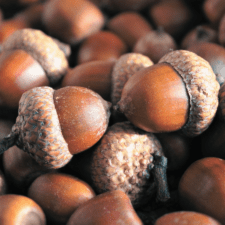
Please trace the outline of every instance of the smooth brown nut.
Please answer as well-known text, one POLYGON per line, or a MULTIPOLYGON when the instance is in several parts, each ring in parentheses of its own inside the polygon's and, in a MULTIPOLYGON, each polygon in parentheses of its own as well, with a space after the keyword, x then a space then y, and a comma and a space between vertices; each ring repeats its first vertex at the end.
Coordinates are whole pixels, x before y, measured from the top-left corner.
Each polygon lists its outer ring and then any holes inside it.
POLYGON ((189 28, 191 24, 193 17, 193 13, 189 7, 188 7, 184 1, 176 0, 171 0, 169 1, 159 1, 151 7, 149 9, 149 15, 157 27, 163 27, 164 30, 176 39, 178 39, 184 35, 189 28))
MULTIPOLYGON (((157 179, 153 169, 157 167, 156 157, 163 155, 162 149, 160 143, 154 134, 145 132, 133 126, 130 122, 123 122, 119 123, 116 123, 109 128, 99 143, 94 149, 91 162, 90 163, 90 171, 92 179, 93 187, 95 187, 98 193, 106 192, 112 190, 123 190, 129 197, 134 207, 138 207, 148 202, 151 198, 155 197, 155 193, 159 190, 161 192, 165 191, 157 184, 157 179)), ((166 182, 165 177, 160 178, 166 182)), ((158 199, 158 192, 157 197, 158 199)))
POLYGON ((4 152, 3 157, 3 166, 5 175, 10 186, 12 188, 17 191, 21 192, 25 194, 27 190, 30 185, 37 177, 41 175, 53 171, 40 165, 27 153, 23 151, 16 146, 14 146, 7 150, 9 151, 4 152))
POLYGON ((221 225, 220 223, 213 218, 204 214, 196 212, 188 211, 177 211, 179 212, 174 212, 166 214, 157 219, 157 221, 153 224, 156 225, 187 225, 185 224, 192 225, 221 225))
POLYGON ((128 46, 128 47, 132 49, 135 44, 137 40, 149 32, 153 29, 151 25, 140 13, 134 12, 124 12, 116 15, 114 17, 110 19, 106 25, 108 29, 112 31, 120 37, 128 46))
POLYGON ((0 220, 2 225, 26 225, 30 224, 41 225, 46 225, 46 220, 45 215, 43 211, 39 205, 36 202, 29 198, 25 196, 13 194, 8 194, 0 196, 0 220))
POLYGON ((203 11, 211 23, 217 27, 222 17, 225 12, 225 2, 222 0, 205 0, 203 4, 203 11))
POLYGON ((67 71, 68 66, 68 62, 64 52, 60 50, 60 49, 53 39, 40 30, 28 28, 26 29, 22 29, 15 32, 3 43, 3 51, 11 50, 16 49, 20 49, 24 50, 32 56, 36 60, 40 63, 46 73, 49 80, 52 85, 58 82, 67 71))
POLYGON ((224 224, 225 220, 224 206, 225 202, 225 193, 224 189, 225 181, 225 161, 222 159, 214 157, 207 157, 198 160, 191 164, 182 176, 180 180, 178 188, 179 200, 180 204, 183 209, 203 213, 212 217, 224 224))
POLYGON ((124 224, 135 225, 143 225, 141 220, 136 213, 131 203, 129 198, 123 191, 119 190, 111 191, 99 195, 93 198, 82 205, 73 213, 68 222, 67 225, 93 225, 91 224, 106 225, 124 224))
POLYGON ((207 42, 218 43, 218 32, 214 29, 209 26, 210 25, 205 24, 203 25, 198 25, 198 26, 194 28, 185 35, 182 40, 181 44, 181 48, 184 49, 188 49, 189 45, 196 44, 203 42, 207 42))
POLYGON ((116 63, 113 61, 107 61, 97 60, 99 61, 94 61, 85 63, 77 66, 76 67, 71 69, 64 77, 61 85, 62 87, 71 86, 79 86, 88 88, 94 91, 99 94, 102 98, 108 101, 111 101, 111 76, 113 67, 116 63))
POLYGON ((8 181, 5 176, 5 172, 4 174, 2 170, 0 170, 0 195, 4 195, 8 193, 8 181))
POLYGON ((120 56, 126 52, 127 52, 127 47, 125 43, 118 36, 112 32, 108 31, 100 31, 96 33, 91 35, 85 39, 83 43, 81 44, 79 49, 77 58, 78 64, 81 64, 87 62, 99 60, 106 60, 113 61, 117 60, 120 56))
POLYGON ((102 136, 107 129, 110 115, 110 108, 111 104, 103 99, 96 93, 88 88, 71 86, 55 90, 49 87, 43 86, 45 87, 36 87, 24 93, 20 100, 19 111, 18 116, 10 134, 0 142, 2 153, 14 145, 27 152, 40 164, 49 168, 58 168, 67 164, 72 157, 72 154, 78 153, 87 149, 96 143, 102 136))
POLYGON ((19 101, 23 93, 32 88, 39 86, 49 86, 49 80, 45 72, 40 64, 29 54, 23 50, 17 49, 15 50, 11 50, 3 51, 0 57, 0 74, 1 72, 0 81, 0 97, 2 100, 1 106, 6 106, 12 108, 17 108, 19 104, 19 101))
POLYGON ((181 129, 184 134, 188 136, 197 136, 207 129, 214 117, 216 113, 218 105, 218 93, 220 87, 213 72, 211 67, 207 61, 193 53, 189 51, 181 50, 177 50, 168 53, 160 59, 159 63, 136 73, 128 80, 123 89, 121 99, 117 105, 120 111, 136 126, 149 132, 166 132, 175 131, 181 129))
POLYGON ((217 79, 220 84, 220 85, 224 82, 225 76, 225 48, 218 44, 214 43, 205 42, 203 43, 199 43, 194 45, 189 46, 187 50, 191 51, 195 53, 201 57, 208 61, 213 70, 213 71, 217 77, 217 79))
POLYGON ((95 197, 95 193, 89 185, 83 181, 73 176, 61 173, 48 173, 40 176, 33 182, 29 188, 28 192, 28 196, 40 205, 46 215, 47 219, 55 224, 66 224, 71 215, 76 211, 78 207, 91 199, 95 197))
POLYGON ((51 36, 56 37, 65 42, 72 45, 77 43, 86 38, 90 35, 98 31, 104 26, 105 20, 103 15, 99 8, 89 1, 85 1, 75 0, 77 1, 69 0, 63 0, 65 1, 57 0, 49 1, 45 4, 43 15, 43 22, 46 28, 51 35, 51 36))
POLYGON ((139 53, 149 57, 154 63, 157 63, 165 54, 169 52, 177 49, 177 45, 173 37, 169 34, 164 31, 163 28, 158 28, 157 30, 153 31, 151 31, 147 34, 139 39, 136 43, 133 49, 133 52, 139 53))

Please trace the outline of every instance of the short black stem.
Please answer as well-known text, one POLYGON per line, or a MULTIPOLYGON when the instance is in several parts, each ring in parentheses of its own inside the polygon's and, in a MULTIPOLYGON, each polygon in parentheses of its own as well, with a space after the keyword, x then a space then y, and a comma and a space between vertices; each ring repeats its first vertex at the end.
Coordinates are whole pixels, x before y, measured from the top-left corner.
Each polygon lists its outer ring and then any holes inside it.
POLYGON ((165 202, 170 199, 170 195, 168 187, 167 178, 167 173, 166 175, 167 169, 167 161, 168 161, 166 157, 162 156, 155 155, 154 157, 155 161, 154 168, 154 176, 156 183, 157 189, 157 193, 156 200, 161 202, 165 202))
POLYGON ((18 135, 14 133, 11 133, 0 141, 0 155, 2 154, 11 147, 15 145, 18 138, 18 135))

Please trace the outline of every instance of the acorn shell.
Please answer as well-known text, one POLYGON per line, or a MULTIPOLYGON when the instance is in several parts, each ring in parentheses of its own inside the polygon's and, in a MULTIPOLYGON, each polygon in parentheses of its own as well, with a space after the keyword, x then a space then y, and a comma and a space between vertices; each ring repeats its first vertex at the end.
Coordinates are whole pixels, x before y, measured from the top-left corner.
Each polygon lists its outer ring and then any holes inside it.
POLYGON ((212 121, 216 113, 218 105, 218 94, 220 86, 212 69, 209 63, 201 57, 194 53, 189 51, 183 50, 177 50, 168 53, 162 57, 159 61, 159 63, 169 63, 178 73, 182 78, 185 84, 190 100, 189 99, 190 109, 188 119, 186 123, 182 128, 183 133, 188 136, 196 136, 200 134, 208 128, 212 121))
POLYGON ((162 148, 157 138, 152 133, 148 133, 132 125, 129 121, 118 123, 111 126, 107 131, 94 151, 92 160, 91 169, 93 184, 98 192, 101 193, 114 190, 123 190, 129 197, 134 206, 138 206, 147 202, 155 193, 155 182, 153 178, 150 174, 151 169, 154 167, 153 158, 153 154, 162 155, 162 148), (150 189, 152 191, 146 191, 150 189))
POLYGON ((63 137, 57 113, 54 105, 53 98, 54 89, 50 87, 36 87, 24 93, 21 98, 19 103, 19 107, 18 116, 15 124, 12 129, 11 135, 17 134, 18 136, 16 143, 17 146, 26 152, 28 152, 38 163, 45 166, 49 168, 59 168, 67 164, 72 157, 68 149, 68 146, 63 137))
POLYGON ((2 46, 3 47, 3 51, 8 50, 16 49, 20 49, 24 50, 32 56, 35 60, 39 62, 45 71, 48 78, 51 84, 55 84, 67 71, 68 67, 68 62, 64 53, 59 47, 57 43, 49 36, 42 31, 29 28, 25 29, 21 29, 16 31, 6 39, 2 46))
POLYGON ((139 53, 126 53, 128 54, 123 54, 116 62, 113 68, 112 74, 111 101, 113 105, 116 105, 119 100, 120 100, 123 88, 128 79, 134 74, 142 69, 150 66, 154 64, 150 58, 139 53))

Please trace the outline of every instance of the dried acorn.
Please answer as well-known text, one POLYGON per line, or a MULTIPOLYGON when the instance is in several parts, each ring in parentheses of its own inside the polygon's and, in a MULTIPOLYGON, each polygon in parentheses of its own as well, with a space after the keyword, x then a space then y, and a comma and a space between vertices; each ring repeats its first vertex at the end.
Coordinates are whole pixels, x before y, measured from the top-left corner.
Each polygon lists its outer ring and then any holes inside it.
POLYGON ((167 165, 167 160, 163 155, 161 146, 156 136, 151 133, 148 133, 132 125, 129 121, 116 123, 109 128, 101 140, 94 149, 90 164, 90 171, 93 185, 98 193, 102 193, 114 190, 123 190, 129 197, 133 205, 137 207, 148 202, 152 198, 156 195, 156 199, 163 202, 167 201, 170 197, 167 185, 166 169, 167 165))
POLYGON ((149 132, 168 132, 180 130, 186 135, 194 137, 200 134, 208 128, 214 117, 218 106, 218 94, 220 86, 210 65, 206 60, 189 51, 183 50, 177 50, 168 53, 160 59, 159 63, 135 73, 126 83, 123 89, 121 99, 116 106, 133 124, 142 129, 149 132))
POLYGON ((101 98, 98 94, 91 90, 86 88, 73 86, 75 87, 67 87, 55 90, 50 87, 36 87, 24 93, 20 99, 18 116, 10 134, 0 142, 0 151, 3 152, 12 146, 15 145, 27 152, 39 163, 44 165, 49 168, 58 168, 64 166, 71 159, 72 155, 87 149, 96 143, 103 135, 107 128, 110 114, 109 110, 110 104, 101 98))

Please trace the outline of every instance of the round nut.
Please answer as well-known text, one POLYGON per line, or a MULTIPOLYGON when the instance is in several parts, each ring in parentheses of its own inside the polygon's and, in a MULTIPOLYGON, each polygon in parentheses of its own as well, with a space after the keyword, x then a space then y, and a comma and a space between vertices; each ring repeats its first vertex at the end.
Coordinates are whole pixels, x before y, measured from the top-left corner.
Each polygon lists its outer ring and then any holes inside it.
POLYGON ((53 39, 49 36, 43 33, 42 31, 29 28, 25 29, 21 29, 16 31, 8 38, 7 38, 3 44, 3 51, 5 50, 20 49, 24 50, 29 53, 32 57, 40 63, 45 71, 47 76, 49 79, 51 84, 55 84, 67 71, 68 67, 68 62, 64 53, 60 49, 53 39))

